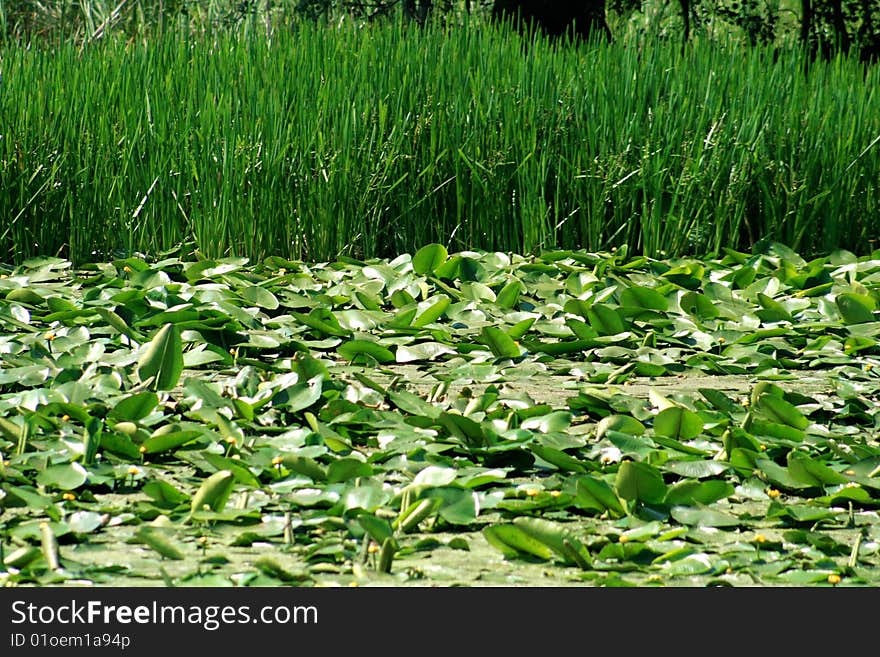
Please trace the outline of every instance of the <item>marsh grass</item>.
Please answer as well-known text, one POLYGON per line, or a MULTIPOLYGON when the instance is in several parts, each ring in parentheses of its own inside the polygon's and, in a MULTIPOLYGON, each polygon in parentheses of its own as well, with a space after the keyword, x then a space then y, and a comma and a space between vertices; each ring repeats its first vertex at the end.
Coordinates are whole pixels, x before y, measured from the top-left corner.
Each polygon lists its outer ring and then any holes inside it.
POLYGON ((18 261, 32 254, 59 254, 80 262, 118 253, 157 252, 190 241, 205 255, 284 256, 313 259, 392 255, 436 240, 454 249, 477 248, 526 252, 552 246, 604 249, 623 244, 650 255, 715 254, 724 246, 746 249, 763 237, 784 242, 805 255, 843 247, 863 253, 878 233, 880 150, 879 72, 842 58, 813 66, 806 76, 798 52, 701 46, 683 50, 677 44, 552 46, 539 38, 528 41, 490 27, 410 28, 401 24, 332 28, 306 23, 268 35, 257 26, 231 34, 173 33, 138 42, 109 37, 91 45, 62 44, 51 48, 3 48, 0 112, 0 261, 18 261))

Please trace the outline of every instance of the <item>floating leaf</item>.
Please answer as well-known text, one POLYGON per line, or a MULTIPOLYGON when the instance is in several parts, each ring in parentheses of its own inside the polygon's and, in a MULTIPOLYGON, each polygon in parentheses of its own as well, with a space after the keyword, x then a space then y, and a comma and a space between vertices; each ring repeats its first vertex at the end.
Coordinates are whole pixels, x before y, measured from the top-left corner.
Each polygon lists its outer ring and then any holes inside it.
POLYGON ((526 533, 520 528, 512 524, 499 524, 485 527, 482 531, 485 538, 492 546, 498 549, 508 558, 520 557, 524 555, 546 560, 552 559, 554 553, 550 547, 526 533))
POLYGON ((872 297, 865 295, 845 292, 837 295, 835 299, 836 306, 846 324, 857 324, 871 322, 875 321, 874 312, 876 305, 872 297))
POLYGON ((596 437, 601 439, 609 431, 615 431, 638 436, 643 435, 646 429, 644 425, 634 417, 625 415, 614 414, 606 417, 599 421, 596 428, 596 437))
POLYGON ((688 440, 696 437, 702 432, 703 422, 699 415, 685 408, 674 406, 661 411, 654 419, 654 430, 658 435, 680 440, 688 440))
POLYGON ((480 336, 480 340, 489 347, 495 357, 500 358, 517 358, 521 356, 522 352, 520 348, 512 338, 499 328, 493 327, 484 327, 481 331, 480 336))
POLYGON ((358 356, 365 355, 380 363, 395 362, 395 355, 387 348, 375 342, 367 340, 356 339, 343 342, 337 349, 338 353, 343 357, 350 361, 355 360, 358 356))
POLYGON ((156 390, 169 390, 175 387, 183 370, 183 354, 180 333, 176 326, 172 324, 166 324, 154 337, 146 347, 138 363, 137 374, 142 382, 153 377, 152 387, 156 390))
POLYGON ((88 473, 81 464, 74 462, 73 463, 54 465, 50 466, 39 472, 36 478, 36 482, 44 486, 57 488, 63 490, 73 490, 83 485, 88 480, 88 473))
POLYGON ((639 462, 627 461, 620 464, 615 483, 615 488, 619 496, 627 500, 657 503, 663 500, 667 492, 667 487, 659 470, 653 466, 639 462))
POLYGON ((413 269, 417 275, 426 275, 432 273, 445 262, 447 261, 448 255, 447 249, 443 245, 434 243, 420 248, 414 255, 412 259, 413 269))

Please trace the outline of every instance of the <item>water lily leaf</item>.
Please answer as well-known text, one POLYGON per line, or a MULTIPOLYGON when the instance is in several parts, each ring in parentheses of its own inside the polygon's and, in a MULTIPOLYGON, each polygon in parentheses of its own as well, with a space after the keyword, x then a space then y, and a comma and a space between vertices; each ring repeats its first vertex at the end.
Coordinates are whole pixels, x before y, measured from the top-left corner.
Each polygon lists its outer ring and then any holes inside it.
POLYGON ((489 446, 493 441, 483 430, 479 424, 470 418, 455 413, 441 412, 437 419, 440 424, 453 436, 461 441, 466 445, 470 447, 480 447, 489 446))
POLYGON ((675 506, 670 511, 670 515, 677 521, 685 525, 709 527, 729 527, 741 525, 743 523, 738 517, 726 512, 706 508, 683 506, 675 506))
POLYGON ((541 518, 521 516, 513 519, 513 525, 530 537, 542 543, 551 549, 561 561, 568 563, 574 563, 587 570, 590 566, 591 558, 588 550, 574 534, 567 528, 558 524, 541 518))
POLYGON ((530 446, 530 449, 533 454, 549 464, 561 470, 566 471, 582 473, 587 471, 587 466, 581 461, 561 450, 536 443, 530 446))
POLYGON ((418 472, 413 480, 412 485, 417 486, 442 487, 451 484, 457 478, 457 472, 455 468, 435 466, 427 466, 418 472))
POLYGON ((158 395, 154 392, 150 391, 143 391, 127 396, 115 404, 110 410, 110 416, 112 417, 131 422, 136 422, 145 418, 154 411, 159 401, 158 395))
POLYGON ((782 488, 789 489, 799 489, 808 488, 815 485, 814 483, 806 483, 791 474, 787 468, 776 463, 769 459, 755 459, 755 465, 767 478, 770 482, 782 488))
POLYGON ((185 553, 180 543, 173 539, 166 530, 157 528, 141 527, 135 534, 135 539, 151 548, 164 558, 175 560, 181 560, 185 559, 185 553))
POLYGON ((519 358, 522 354, 522 350, 510 336, 502 330, 496 327, 487 326, 482 329, 480 335, 480 341, 488 346, 496 358, 519 358))
POLYGON ((698 292, 691 291, 682 295, 679 301, 679 305, 683 312, 699 320, 707 320, 714 319, 720 316, 720 312, 714 303, 705 295, 698 292))
POLYGON ((242 289, 239 293, 243 299, 259 307, 269 310, 274 310, 278 308, 280 304, 278 298, 268 290, 258 285, 251 285, 242 289))
POLYGON ((352 361, 359 356, 366 355, 380 363, 395 362, 395 354, 385 347, 375 342, 368 340, 356 339, 341 343, 337 348, 337 352, 343 357, 350 361, 352 361))
POLYGON ((525 556, 536 557, 543 560, 551 560, 554 554, 550 547, 526 533, 520 528, 511 523, 488 526, 482 530, 484 536, 491 545, 501 551, 506 558, 515 558, 525 556))
POLYGON ((811 458, 807 455, 793 450, 787 453, 787 461, 788 471, 791 476, 803 483, 812 486, 843 484, 849 483, 849 479, 823 463, 811 458))
POLYGON ((303 475, 311 479, 316 482, 321 482, 327 480, 327 472, 325 468, 314 459, 308 456, 297 454, 285 453, 282 457, 282 464, 285 468, 303 475))
POLYGON ((753 408, 773 422, 785 425, 802 431, 808 427, 810 422, 795 406, 781 398, 771 394, 765 394, 760 396, 753 408))
POLYGON ((81 534, 90 533, 105 523, 102 514, 91 511, 78 511, 71 514, 67 519, 67 523, 72 532, 81 534))
POLYGON ((643 435, 646 429, 645 425, 635 418, 627 415, 613 414, 606 417, 599 421, 596 428, 596 437, 600 439, 609 431, 615 431, 638 436, 643 435))
POLYGON ((193 441, 202 436, 201 432, 195 429, 175 430, 172 425, 163 425, 163 427, 153 433, 148 439, 144 441, 141 447, 145 454, 155 454, 175 449, 193 441))
POLYGON ((571 424, 572 418, 572 414, 566 411, 556 411, 543 415, 529 418, 521 424, 521 428, 545 433, 565 431, 571 424))
POLYGON ((162 508, 170 509, 175 508, 188 500, 188 496, 182 493, 169 483, 161 480, 153 480, 146 483, 142 488, 143 493, 150 497, 156 505, 162 508))
POLYGON ((133 460, 140 459, 140 448, 128 436, 113 432, 102 431, 100 435, 99 444, 101 449, 133 460))
POLYGON ((727 481, 713 480, 701 482, 690 480, 681 482, 669 488, 665 498, 664 503, 671 506, 709 505, 721 499, 725 499, 734 493, 734 486, 727 481))
POLYGON ((727 413, 738 413, 743 411, 743 407, 720 390, 709 388, 700 388, 699 392, 715 409, 727 413))
POLYGON ((154 337, 146 347, 138 363, 137 373, 140 380, 145 381, 153 376, 152 389, 157 390, 169 390, 175 387, 183 370, 183 353, 180 332, 175 324, 166 324, 154 337))
POLYGON ((863 487, 849 485, 828 495, 818 497, 813 500, 816 504, 830 506, 837 505, 848 502, 856 502, 860 504, 876 504, 877 500, 863 487))
POLYGON ((423 275, 430 274, 447 261, 448 257, 447 249, 442 244, 433 243, 420 248, 414 255, 412 259, 413 269, 416 274, 423 275))
POLYGON ((364 530, 377 544, 381 545, 387 539, 393 537, 393 529, 388 521, 366 512, 362 512, 357 517, 357 521, 364 530))
POLYGON ((705 272, 705 268, 700 262, 687 262, 670 268, 660 275, 667 279, 682 287, 692 290, 696 290, 700 287, 702 278, 705 272))
POLYGON ((52 504, 52 499, 37 492, 33 489, 26 488, 21 486, 13 486, 9 484, 4 484, 2 490, 11 498, 19 501, 26 506, 34 510, 40 510, 44 509, 52 504))
POLYGON ((445 486, 427 490, 426 494, 432 498, 441 500, 437 513, 444 520, 455 525, 469 525, 475 521, 479 512, 479 506, 477 502, 477 493, 469 489, 455 486, 445 486))
POLYGON ((671 460, 665 462, 662 466, 663 469, 673 472, 680 476, 692 479, 699 479, 717 476, 729 469, 730 465, 721 461, 713 460, 687 460, 675 461, 671 460))
POLYGON ((52 465, 41 471, 36 478, 36 482, 44 486, 57 488, 63 490, 73 490, 83 485, 88 480, 88 473, 82 465, 76 462, 65 464, 52 465))
POLYGON ((349 511, 353 509, 363 509, 372 513, 381 506, 389 501, 392 495, 390 491, 384 489, 380 483, 371 479, 357 481, 356 486, 349 483, 341 496, 340 500, 345 511, 349 511))
POLYGON ((577 478, 575 503, 582 508, 591 508, 601 512, 607 510, 615 517, 622 517, 627 514, 625 509, 617 495, 609 484, 600 479, 588 475, 577 478))
POLYGON ((659 470, 655 467, 649 464, 631 461, 626 461, 620 464, 615 482, 615 490, 621 498, 634 501, 640 501, 650 503, 658 503, 663 500, 667 492, 667 487, 659 470))
POLYGON ((525 335, 535 322, 537 318, 531 317, 517 322, 505 331, 514 340, 520 340, 525 335))
POLYGON ((306 326, 315 330, 323 337, 330 336, 346 338, 350 336, 350 332, 342 327, 331 311, 324 308, 314 308, 310 313, 305 314, 294 311, 290 311, 290 315, 306 326))
POLYGON ((229 470, 234 476, 235 481, 246 486, 257 489, 261 487, 259 480, 253 474, 240 460, 228 458, 218 454, 208 453, 203 453, 203 457, 205 461, 218 470, 229 470))
POLYGON ((321 399, 324 378, 321 374, 309 379, 307 382, 297 383, 289 387, 284 388, 276 393, 272 398, 272 405, 278 407, 284 408, 290 412, 295 413, 311 407, 321 399))
POLYGON ((664 312, 668 309, 669 304, 666 298, 654 289, 636 285, 634 285, 623 290, 620 296, 620 302, 621 306, 629 306, 660 311, 664 312))
POLYGON ((622 318, 618 310, 602 303, 594 303, 587 310, 587 318, 592 328, 600 335, 608 336, 623 333, 626 329, 622 318))
POLYGON ((771 322, 792 321, 792 316, 783 305, 767 295, 759 292, 757 297, 762 309, 757 311, 756 314, 762 321, 771 322))
POLYGON ((514 278, 503 287, 496 296, 496 303, 501 307, 507 309, 513 309, 517 304, 522 288, 522 284, 519 279, 514 278))
POLYGON ((418 328, 424 327, 432 323, 436 322, 439 318, 443 316, 451 304, 451 300, 448 296, 442 295, 436 301, 412 319, 411 326, 418 328))
POLYGON ((680 559, 665 562, 663 569, 664 573, 670 576, 694 576, 712 572, 716 569, 709 554, 702 553, 697 554, 690 554, 680 559))
POLYGON ((663 410, 654 418, 654 431, 659 435, 678 440, 689 440, 699 435, 703 428, 703 422, 699 415, 685 408, 674 406, 663 410))
POLYGON ((436 359, 441 356, 449 354, 457 354, 456 350, 445 344, 438 342, 429 341, 414 344, 397 346, 396 355, 396 363, 405 363, 417 361, 431 361, 436 359))
POLYGON ((835 301, 838 311, 846 324, 855 324, 871 322, 875 321, 874 312, 876 305, 873 298, 867 295, 846 292, 837 295, 835 301))
POLYGON ((345 482, 360 477, 370 477, 373 473, 373 468, 367 463, 354 458, 340 458, 330 463, 327 469, 327 482, 332 483, 345 482))

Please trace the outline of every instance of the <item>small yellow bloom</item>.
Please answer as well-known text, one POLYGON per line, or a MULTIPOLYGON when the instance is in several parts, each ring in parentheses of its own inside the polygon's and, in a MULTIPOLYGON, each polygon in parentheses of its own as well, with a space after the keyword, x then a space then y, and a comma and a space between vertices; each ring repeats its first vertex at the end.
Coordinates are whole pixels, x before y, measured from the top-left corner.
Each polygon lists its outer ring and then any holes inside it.
POLYGON ((54 341, 52 340, 56 339, 56 334, 53 332, 47 332, 45 335, 45 339, 49 341, 54 341))
POLYGON ((359 583, 356 581, 352 581, 347 585, 350 587, 359 587, 359 583))
POLYGON ((778 498, 781 494, 779 490, 771 488, 767 491, 767 495, 772 498, 778 498))
POLYGON ((235 438, 231 436, 225 439, 226 444, 234 445, 237 443, 236 438, 235 438))
POLYGON ((145 445, 144 447, 143 445, 139 447, 139 452, 142 454, 146 453, 147 449, 145 445))
POLYGON ((827 579, 828 583, 833 585, 837 585, 841 582, 841 578, 839 575, 835 574, 830 574, 827 579))
POLYGON ((853 469, 849 469, 845 471, 844 474, 851 476, 855 476, 857 474, 856 471, 852 470, 853 469))
POLYGON ((134 476, 138 475, 141 472, 139 468, 135 466, 131 466, 128 470, 128 474, 134 476))
POLYGON ((271 462, 273 466, 277 466, 276 467, 281 465, 284 459, 280 456, 275 456, 272 460, 271 462))
POLYGON ((627 543, 629 540, 628 536, 625 535, 621 535, 618 540, 619 543, 627 543))
POLYGON ((205 545, 206 544, 208 540, 207 536, 201 536, 197 539, 197 543, 201 545, 205 545))
POLYGON ((375 542, 371 542, 368 546, 368 550, 367 548, 368 553, 373 554, 379 552, 380 548, 378 544, 375 542))
POLYGON ((67 492, 62 495, 62 499, 66 501, 73 501, 76 499, 76 495, 72 493, 68 492, 67 492))
POLYGON ((731 567, 727 567, 725 571, 725 573, 729 575, 733 573, 733 569, 731 567))
POLYGON ((534 488, 529 488, 525 490, 526 497, 527 496, 532 497, 537 496, 540 492, 538 489, 534 488))
POLYGON ((766 451, 767 450, 767 446, 765 444, 761 444, 760 446, 760 450, 762 451, 766 451))
POLYGON ((721 343, 725 343, 726 341, 724 337, 722 336, 718 338, 718 342, 721 343))
POLYGON ((763 534, 758 534, 754 537, 754 541, 757 543, 764 543, 768 540, 767 539, 763 534))
POLYGON ((864 367, 865 371, 871 371, 873 368, 873 364, 871 363, 867 363, 864 367))
POLYGON ((750 400, 747 398, 742 401, 741 405, 746 408, 750 406, 750 400))
POLYGON ((132 271, 133 271, 131 267, 127 265, 126 264, 123 268, 123 271, 126 273, 132 273, 132 271))
POLYGON ((66 422, 70 420, 70 416, 66 414, 63 414, 61 418, 62 421, 66 422))
POLYGON ((553 490, 549 492, 550 496, 556 498, 560 496, 561 495, 561 491, 555 490, 553 490))

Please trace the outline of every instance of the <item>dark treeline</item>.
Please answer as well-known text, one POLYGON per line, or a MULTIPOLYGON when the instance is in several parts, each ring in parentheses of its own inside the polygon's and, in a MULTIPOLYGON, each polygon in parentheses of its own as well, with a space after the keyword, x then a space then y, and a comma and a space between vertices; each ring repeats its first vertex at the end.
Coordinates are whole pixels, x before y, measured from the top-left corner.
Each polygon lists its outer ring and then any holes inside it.
POLYGON ((366 22, 399 16, 420 25, 430 20, 459 21, 466 19, 510 21, 523 30, 538 29, 550 36, 586 39, 595 36, 607 39, 623 38, 635 32, 637 36, 661 36, 686 42, 734 37, 747 44, 764 45, 797 40, 814 56, 831 57, 834 53, 855 51, 866 61, 880 60, 880 0, 574 0, 566 2, 551 0, 27 0, 0 0, 0 36, 9 41, 67 38, 95 40, 114 30, 135 37, 175 27, 202 30, 254 25, 270 32, 298 19, 334 21, 349 18, 366 22))

